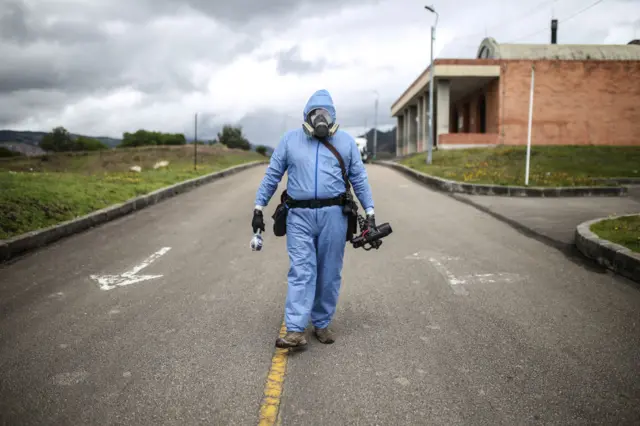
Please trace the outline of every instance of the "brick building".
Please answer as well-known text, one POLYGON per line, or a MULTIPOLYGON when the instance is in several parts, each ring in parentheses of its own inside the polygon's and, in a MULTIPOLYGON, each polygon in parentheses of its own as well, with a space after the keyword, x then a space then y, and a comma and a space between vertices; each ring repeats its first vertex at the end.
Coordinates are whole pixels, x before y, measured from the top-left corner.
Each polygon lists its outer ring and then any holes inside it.
MULTIPOLYGON (((458 147, 504 145, 522 145, 527 143, 531 70, 535 67, 532 133, 532 145, 567 144, 640 145, 640 44, 635 40, 626 45, 498 44, 493 38, 485 38, 479 46, 477 59, 438 59, 434 61, 434 145, 442 149, 458 147)), ((397 156, 426 151, 427 147, 430 68, 427 68, 391 107, 391 115, 397 117, 396 152, 397 156)))

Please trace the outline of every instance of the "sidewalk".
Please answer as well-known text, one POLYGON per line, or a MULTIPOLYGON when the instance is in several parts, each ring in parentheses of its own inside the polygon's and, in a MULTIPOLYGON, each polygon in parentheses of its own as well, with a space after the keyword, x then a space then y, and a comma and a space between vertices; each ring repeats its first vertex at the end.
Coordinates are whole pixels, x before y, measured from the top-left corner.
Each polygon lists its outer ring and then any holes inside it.
POLYGON ((630 187, 629 197, 581 197, 559 198, 530 198, 468 195, 464 194, 452 194, 454 198, 472 205, 498 218, 527 233, 532 234, 552 245, 561 248, 567 248, 574 244, 574 235, 577 226, 584 221, 616 214, 640 213, 640 186, 630 187))

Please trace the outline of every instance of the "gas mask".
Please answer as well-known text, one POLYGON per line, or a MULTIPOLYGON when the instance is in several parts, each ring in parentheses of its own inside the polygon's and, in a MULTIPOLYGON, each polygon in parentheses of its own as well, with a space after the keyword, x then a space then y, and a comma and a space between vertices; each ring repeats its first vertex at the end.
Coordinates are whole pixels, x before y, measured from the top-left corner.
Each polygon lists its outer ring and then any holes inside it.
POLYGON ((326 109, 320 108, 316 108, 309 112, 305 121, 303 124, 303 129, 308 136, 318 138, 316 139, 324 140, 329 137, 334 135, 338 129, 339 125, 335 124, 330 114, 326 109))

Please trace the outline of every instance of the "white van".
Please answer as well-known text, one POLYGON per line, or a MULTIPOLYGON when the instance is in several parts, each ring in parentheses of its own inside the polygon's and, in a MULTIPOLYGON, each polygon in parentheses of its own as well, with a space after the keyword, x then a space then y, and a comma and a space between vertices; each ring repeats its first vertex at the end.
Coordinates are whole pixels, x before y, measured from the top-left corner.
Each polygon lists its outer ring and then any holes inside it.
POLYGON ((355 138, 354 138, 358 147, 363 163, 367 163, 369 160, 369 154, 367 151, 367 138, 357 137, 355 138))

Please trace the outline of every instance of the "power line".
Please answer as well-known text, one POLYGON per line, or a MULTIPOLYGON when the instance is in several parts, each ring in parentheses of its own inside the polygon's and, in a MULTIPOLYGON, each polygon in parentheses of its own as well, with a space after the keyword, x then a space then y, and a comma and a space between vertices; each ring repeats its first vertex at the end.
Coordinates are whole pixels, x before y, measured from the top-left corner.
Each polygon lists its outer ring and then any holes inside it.
MULTIPOLYGON (((594 7, 604 1, 605 0, 598 0, 596 1, 585 8, 579 11, 568 17, 561 20, 559 20, 559 23, 568 21, 594 7)), ((547 31, 547 28, 543 28, 545 29, 538 30, 525 36, 517 38, 512 40, 511 43, 519 41, 533 36, 541 33, 547 31)))
POLYGON ((535 12, 541 10, 542 7, 549 4, 554 3, 557 1, 563 1, 561 0, 545 0, 530 9, 526 12, 521 15, 519 15, 513 19, 511 19, 506 23, 497 23, 493 25, 489 26, 485 26, 485 29, 481 32, 470 34, 463 35, 455 38, 450 41, 450 43, 466 39, 473 38, 477 39, 477 38, 485 36, 488 32, 488 30, 492 30, 501 27, 510 25, 530 16, 535 12))

